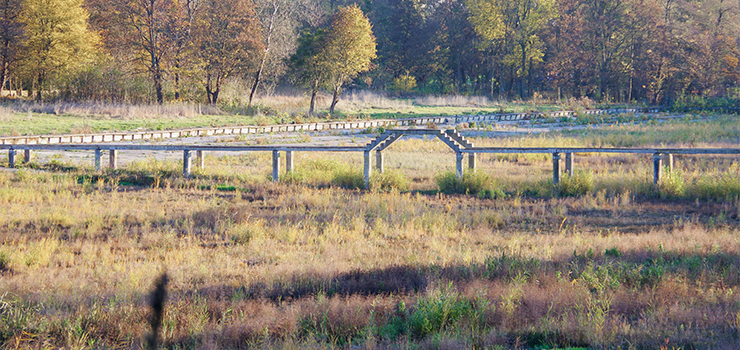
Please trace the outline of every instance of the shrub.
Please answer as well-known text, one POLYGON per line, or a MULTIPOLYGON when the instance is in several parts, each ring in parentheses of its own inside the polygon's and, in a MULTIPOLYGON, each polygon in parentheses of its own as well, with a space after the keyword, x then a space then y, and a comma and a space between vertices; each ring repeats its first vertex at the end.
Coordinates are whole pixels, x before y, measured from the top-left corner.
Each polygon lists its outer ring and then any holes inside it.
POLYGON ((695 183, 691 188, 687 189, 687 196, 698 198, 735 198, 740 197, 740 171, 740 167, 737 163, 733 163, 727 171, 727 172, 718 177, 711 176, 705 176, 695 183))
POLYGON ((595 185, 593 171, 575 171, 573 175, 562 177, 558 185, 559 194, 566 196, 582 196, 594 190, 595 185))
POLYGON ((529 276, 539 273, 542 263, 539 259, 533 258, 527 258, 521 255, 507 256, 505 252, 499 257, 490 256, 485 259, 485 275, 491 279, 504 278, 513 278, 520 275, 529 276))
POLYGON ((464 173, 462 179, 458 179, 453 172, 446 172, 438 175, 434 178, 437 184, 440 192, 448 194, 458 193, 463 194, 476 194, 480 196, 480 193, 489 191, 493 189, 496 196, 500 195, 498 187, 493 179, 488 174, 477 171, 464 173))
POLYGON ((472 314, 473 309, 470 302, 461 298, 450 283, 445 289, 433 292, 429 295, 418 300, 416 307, 410 317, 410 329, 414 335, 420 338, 443 331, 449 327, 454 327, 459 320, 472 314))
POLYGON ((351 189, 357 189, 364 188, 364 177, 362 171, 358 170, 350 169, 336 169, 333 173, 331 184, 339 187, 351 189))
POLYGON ((371 189, 375 190, 386 191, 408 191, 408 180, 402 172, 398 170, 387 170, 382 173, 378 173, 374 174, 371 180, 371 189))
POLYGON ((10 268, 11 259, 10 258, 10 253, 4 249, 3 249, 1 250, 0 251, 0 271, 6 270, 10 268))
POLYGON ((315 160, 311 160, 294 168, 291 173, 281 177, 281 181, 289 183, 305 183, 320 186, 336 186, 353 189, 364 187, 364 178, 361 170, 353 169, 350 165, 341 163, 332 159, 319 159, 315 160))
POLYGON ((664 175, 660 180, 658 184, 658 188, 659 194, 661 198, 680 198, 685 196, 686 190, 683 178, 679 172, 675 171, 667 171, 664 175))

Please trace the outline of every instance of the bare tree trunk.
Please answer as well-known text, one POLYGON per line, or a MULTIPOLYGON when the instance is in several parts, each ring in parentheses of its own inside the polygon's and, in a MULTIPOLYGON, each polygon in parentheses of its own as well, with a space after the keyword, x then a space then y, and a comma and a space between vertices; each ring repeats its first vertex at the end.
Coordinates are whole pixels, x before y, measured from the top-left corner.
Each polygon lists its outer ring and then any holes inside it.
POLYGON ((267 34, 266 41, 266 46, 258 69, 255 75, 255 79, 250 94, 247 108, 251 108, 254 96, 260 82, 262 73, 269 54, 271 39, 274 27, 274 23, 279 7, 277 1, 273 0, 273 12, 270 18, 270 22, 267 34))
POLYGON ((157 71, 159 72, 154 73, 153 76, 155 90, 157 103, 160 105, 164 104, 163 103, 163 96, 162 81, 161 72, 157 71))
POLYGON ((175 93, 174 97, 175 101, 179 101, 180 99, 180 77, 179 70, 180 66, 179 59, 176 59, 175 65, 174 80, 175 89, 175 93))
POLYGON ((339 95, 341 92, 341 88, 342 84, 340 83, 334 88, 332 102, 330 106, 330 114, 333 114, 335 110, 336 104, 338 103, 339 95))
POLYGON ((219 97, 221 81, 221 77, 216 75, 214 83, 214 80, 209 73, 206 79, 205 87, 207 94, 208 103, 212 105, 216 105, 219 97))
POLYGON ((312 116, 314 115, 315 103, 315 99, 319 88, 319 84, 320 78, 315 80, 314 85, 312 89, 310 104, 308 115, 312 116))
MULTIPOLYGON (((520 96, 522 99, 526 98, 526 78, 524 74, 520 77, 520 96)), ((521 69, 524 70, 526 69, 526 43, 521 41, 520 45, 522 52, 521 69)))
POLYGON ((6 60, 5 62, 4 60, 2 69, 0 73, 2 75, 1 80, 0 91, 0 95, 1 97, 3 91, 5 91, 5 87, 8 82, 9 64, 6 60))
POLYGON ((35 95, 37 101, 40 102, 42 101, 42 88, 44 80, 44 75, 43 73, 39 73, 37 78, 36 95, 36 97, 35 95))

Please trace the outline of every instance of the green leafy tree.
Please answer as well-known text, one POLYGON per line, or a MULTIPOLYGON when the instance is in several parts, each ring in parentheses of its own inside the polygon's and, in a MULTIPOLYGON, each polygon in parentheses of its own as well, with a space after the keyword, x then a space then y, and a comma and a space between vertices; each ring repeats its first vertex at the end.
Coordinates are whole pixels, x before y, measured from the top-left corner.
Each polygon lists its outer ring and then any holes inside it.
POLYGON ((295 82, 299 85, 309 88, 311 92, 310 104, 308 114, 313 116, 315 108, 315 99, 322 86, 326 85, 329 74, 329 65, 322 55, 326 33, 325 29, 319 29, 314 32, 304 31, 298 39, 298 46, 295 54, 291 56, 290 62, 295 82))
POLYGON ((98 50, 99 38, 96 34, 89 31, 87 27, 88 13, 82 6, 83 0, 24 0, 21 21, 25 27, 26 36, 22 46, 23 67, 25 72, 36 83, 36 98, 41 100, 41 91, 49 80, 75 71, 93 60, 98 50))

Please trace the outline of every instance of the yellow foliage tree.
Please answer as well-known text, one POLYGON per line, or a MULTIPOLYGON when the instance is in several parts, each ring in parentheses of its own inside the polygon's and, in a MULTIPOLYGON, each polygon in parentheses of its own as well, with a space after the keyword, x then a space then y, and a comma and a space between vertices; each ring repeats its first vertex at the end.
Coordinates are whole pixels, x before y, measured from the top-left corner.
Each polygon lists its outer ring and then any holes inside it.
POLYGON ((327 32, 325 46, 322 54, 325 61, 330 63, 330 74, 329 79, 333 92, 333 97, 329 113, 333 113, 344 83, 361 73, 369 70, 371 61, 376 58, 376 42, 369 20, 357 5, 339 8, 332 18, 329 30, 327 32))
POLYGON ((542 62, 544 46, 537 33, 550 19, 555 18, 557 14, 554 0, 467 0, 466 3, 470 10, 470 21, 473 25, 476 32, 487 42, 502 42, 509 52, 504 61, 517 68, 517 75, 521 78, 520 89, 520 95, 526 98, 527 92, 525 81, 525 76, 531 72, 532 62, 542 62))
POLYGON ((89 14, 82 6, 84 0, 24 0, 22 9, 21 20, 25 27, 25 39, 22 44, 23 70, 28 78, 32 79, 36 86, 36 99, 41 100, 41 92, 47 82, 51 79, 72 73, 93 60, 98 51, 100 39, 98 35, 88 30, 87 25, 89 14))

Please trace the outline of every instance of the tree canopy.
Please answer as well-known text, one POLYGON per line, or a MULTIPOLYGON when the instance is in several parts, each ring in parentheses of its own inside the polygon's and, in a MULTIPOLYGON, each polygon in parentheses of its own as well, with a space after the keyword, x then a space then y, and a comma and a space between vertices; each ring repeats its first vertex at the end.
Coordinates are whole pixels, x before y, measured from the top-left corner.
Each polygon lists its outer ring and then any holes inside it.
POLYGON ((359 73, 368 71, 372 60, 376 58, 376 43, 369 20, 358 6, 339 7, 332 18, 328 28, 304 32, 299 41, 299 46, 297 52, 292 58, 293 68, 297 78, 297 82, 311 89, 311 101, 309 111, 309 115, 313 114, 316 94, 323 85, 329 87, 333 93, 333 97, 329 113, 333 113, 343 86, 349 79, 356 77, 359 73))
POLYGON ((70 73, 93 60, 98 48, 99 38, 87 29, 88 12, 82 7, 82 0, 25 0, 22 5, 23 9, 20 15, 20 21, 24 24, 25 38, 22 45, 22 68, 29 76, 34 78, 37 90, 37 99, 41 99, 41 93, 47 78, 70 73))
POLYGON ((7 89, 12 81, 18 89, 43 91, 65 98, 164 103, 169 100, 203 100, 215 103, 224 98, 250 106, 255 95, 298 85, 311 90, 313 113, 316 93, 323 90, 334 95, 328 108, 333 113, 342 90, 348 85, 395 94, 472 94, 504 99, 527 99, 536 95, 552 98, 587 97, 598 101, 670 104, 687 96, 740 96, 740 2, 721 0, 684 1, 672 0, 226 0, 218 2, 211 0, 0 0, 0 88, 7 89), (229 94, 221 94, 224 84, 239 88, 229 94), (99 94, 95 89, 109 89, 99 94))

